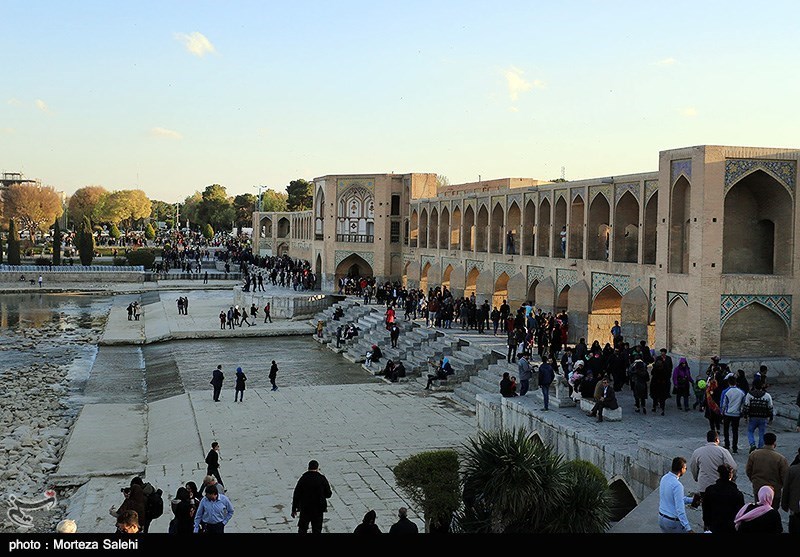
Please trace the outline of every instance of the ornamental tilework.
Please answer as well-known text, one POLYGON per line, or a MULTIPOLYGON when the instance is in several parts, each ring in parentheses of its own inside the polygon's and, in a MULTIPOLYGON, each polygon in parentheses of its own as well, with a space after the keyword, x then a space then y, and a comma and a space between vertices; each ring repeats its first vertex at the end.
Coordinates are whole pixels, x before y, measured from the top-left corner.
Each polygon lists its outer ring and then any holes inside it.
POLYGON ((671 305, 675 299, 681 299, 688 307, 688 293, 667 291, 667 306, 671 305))
POLYGON ((478 269, 479 272, 483 272, 484 266, 484 262, 480 260, 465 259, 465 269, 467 273, 474 267, 478 269))
POLYGON ((337 191, 340 193, 345 190, 351 187, 361 186, 367 189, 372 192, 374 191, 374 179, 339 179, 337 182, 337 191))
POLYGON ((560 294, 564 287, 575 285, 578 281, 578 275, 577 270, 569 269, 556 269, 556 293, 560 294))
POLYGON ((630 276, 617 275, 599 272, 592 272, 592 299, 594 299, 601 290, 610 284, 620 295, 624 296, 630 289, 630 276))
POLYGON ((556 204, 558 202, 559 198, 563 198, 566 202, 568 198, 568 191, 566 190, 558 190, 554 192, 554 196, 555 202, 556 204))
POLYGON ((553 191, 549 190, 548 191, 544 191, 540 192, 540 202, 546 199, 546 200, 550 201, 552 196, 552 192, 553 191))
POLYGON ((639 182, 634 182, 630 183, 617 184, 615 190, 615 203, 618 203, 621 198, 626 192, 630 192, 637 201, 639 201, 639 182))
POLYGON ((656 278, 652 277, 649 280, 649 305, 650 303, 649 311, 649 315, 652 320, 655 311, 656 305, 656 278))
POLYGON ((605 196, 606 200, 610 202, 611 198, 611 185, 603 185, 601 186, 591 186, 589 189, 590 203, 598 194, 602 194, 605 196))
POLYGON ((415 255, 413 254, 404 253, 403 256, 403 260, 406 262, 411 262, 415 260, 415 255))
POLYGON ((421 255, 419 259, 420 259, 420 268, 423 269, 426 263, 430 263, 432 266, 437 264, 436 263, 436 257, 427 255, 421 255))
POLYGON ((523 198, 522 194, 516 193, 518 194, 511 194, 507 196, 508 203, 509 207, 511 206, 512 202, 516 202, 518 206, 522 206, 523 202, 523 198))
POLYGON ((448 265, 452 265, 454 268, 461 265, 461 260, 457 258, 445 257, 441 257, 441 266, 442 270, 446 269, 448 265))
POLYGON ((527 281, 528 287, 535 281, 542 282, 545 278, 545 267, 532 266, 528 265, 527 268, 527 281))
POLYGON ((725 322, 733 315, 740 310, 754 303, 760 304, 773 311, 784 320, 788 328, 791 328, 791 319, 792 299, 792 295, 721 295, 720 314, 720 327, 724 326, 725 322))
POLYGON ((645 183, 645 194, 644 198, 645 202, 649 201, 651 196, 658 191, 658 180, 646 180, 645 183))
POLYGON ((337 266, 344 260, 351 255, 355 254, 359 256, 372 266, 374 262, 373 252, 346 251, 348 250, 335 250, 335 266, 337 266))
POLYGON ((525 203, 527 204, 528 201, 533 201, 534 205, 538 204, 538 194, 536 193, 525 193, 524 196, 525 203))
POLYGON ((497 263, 497 261, 494 265, 494 280, 496 281, 501 274, 505 272, 509 278, 513 276, 518 273, 519 266, 508 263, 497 263))
POLYGON ((577 197, 580 196, 583 201, 585 202, 586 198, 585 188, 574 188, 570 190, 571 192, 571 201, 574 202, 577 197))
POLYGON ((493 210, 495 206, 499 204, 501 208, 505 208, 505 196, 492 196, 491 199, 491 209, 493 210))
POLYGON ((765 170, 779 181, 788 189, 790 193, 794 192, 796 180, 796 166, 794 161, 781 161, 754 159, 726 159, 725 164, 725 189, 726 193, 739 179, 757 169, 765 170))
POLYGON ((690 182, 692 177, 692 163, 691 159, 683 159, 679 160, 671 161, 671 177, 670 181, 672 185, 683 174, 690 182))

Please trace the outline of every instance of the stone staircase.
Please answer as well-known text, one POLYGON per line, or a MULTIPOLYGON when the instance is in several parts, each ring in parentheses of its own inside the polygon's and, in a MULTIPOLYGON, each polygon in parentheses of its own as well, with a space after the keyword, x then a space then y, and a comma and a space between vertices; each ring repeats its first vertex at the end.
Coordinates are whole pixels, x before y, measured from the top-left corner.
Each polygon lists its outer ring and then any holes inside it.
POLYGON ((329 345, 329 348, 334 349, 336 338, 336 332, 339 326, 344 326, 357 320, 362 316, 370 312, 369 306, 363 306, 355 298, 348 298, 336 303, 315 315, 309 322, 315 327, 320 319, 324 324, 322 337, 318 337, 315 331, 313 338, 318 342, 329 345), (339 320, 333 320, 334 313, 338 307, 342 309, 344 314, 339 320))
POLYGON ((500 381, 504 372, 509 371, 512 375, 516 375, 516 366, 508 364, 506 360, 504 359, 481 370, 476 374, 470 377, 469 380, 461 383, 455 388, 449 398, 455 402, 470 409, 475 412, 476 398, 477 394, 498 394, 500 381))

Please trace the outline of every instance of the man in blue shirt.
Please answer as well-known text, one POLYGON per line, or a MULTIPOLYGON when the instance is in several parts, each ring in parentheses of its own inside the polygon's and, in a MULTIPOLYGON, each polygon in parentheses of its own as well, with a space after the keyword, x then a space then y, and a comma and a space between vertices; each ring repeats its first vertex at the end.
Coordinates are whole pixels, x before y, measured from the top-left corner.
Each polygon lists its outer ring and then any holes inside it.
POLYGON ((685 510, 685 505, 692 503, 693 498, 684 496, 684 488, 680 480, 687 470, 686 459, 682 457, 675 457, 672 461, 671 470, 661 478, 659 488, 659 525, 662 532, 667 533, 687 533, 692 531, 685 510))
POLYGON ((227 496, 219 494, 216 485, 211 484, 205 490, 205 496, 201 501, 196 512, 194 523, 194 533, 200 532, 201 524, 206 533, 224 533, 225 526, 231 518, 234 512, 233 506, 227 496))

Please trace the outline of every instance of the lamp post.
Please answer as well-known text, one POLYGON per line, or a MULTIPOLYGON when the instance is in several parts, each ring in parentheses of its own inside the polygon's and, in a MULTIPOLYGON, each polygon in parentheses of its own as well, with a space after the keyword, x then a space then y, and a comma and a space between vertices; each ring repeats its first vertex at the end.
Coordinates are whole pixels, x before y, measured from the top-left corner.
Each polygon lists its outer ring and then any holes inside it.
POLYGON ((252 187, 257 189, 256 212, 261 212, 262 206, 262 191, 267 189, 267 187, 263 185, 255 185, 257 186, 252 186, 252 187))

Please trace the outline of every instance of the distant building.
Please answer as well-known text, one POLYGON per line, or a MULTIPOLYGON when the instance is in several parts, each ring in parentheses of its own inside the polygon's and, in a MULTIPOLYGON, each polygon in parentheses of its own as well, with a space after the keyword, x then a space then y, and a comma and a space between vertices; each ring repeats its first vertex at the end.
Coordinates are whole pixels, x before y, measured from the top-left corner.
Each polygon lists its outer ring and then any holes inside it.
POLYGON ((634 344, 640 340, 700 362, 717 353, 725 360, 800 359, 800 338, 793 325, 800 283, 794 275, 798 262, 797 170, 800 150, 720 146, 698 146, 661 151, 657 171, 558 183, 512 178, 440 186, 434 174, 387 174, 323 176, 314 180, 314 209, 295 213, 255 213, 253 244, 257 254, 287 254, 309 260, 325 289, 333 289, 341 275, 365 275, 424 289, 444 284, 457 296, 473 294, 497 306, 505 298, 514 307, 528 300, 545 311, 568 311, 570 340, 609 341, 614 320, 620 321, 625 339, 634 344))

